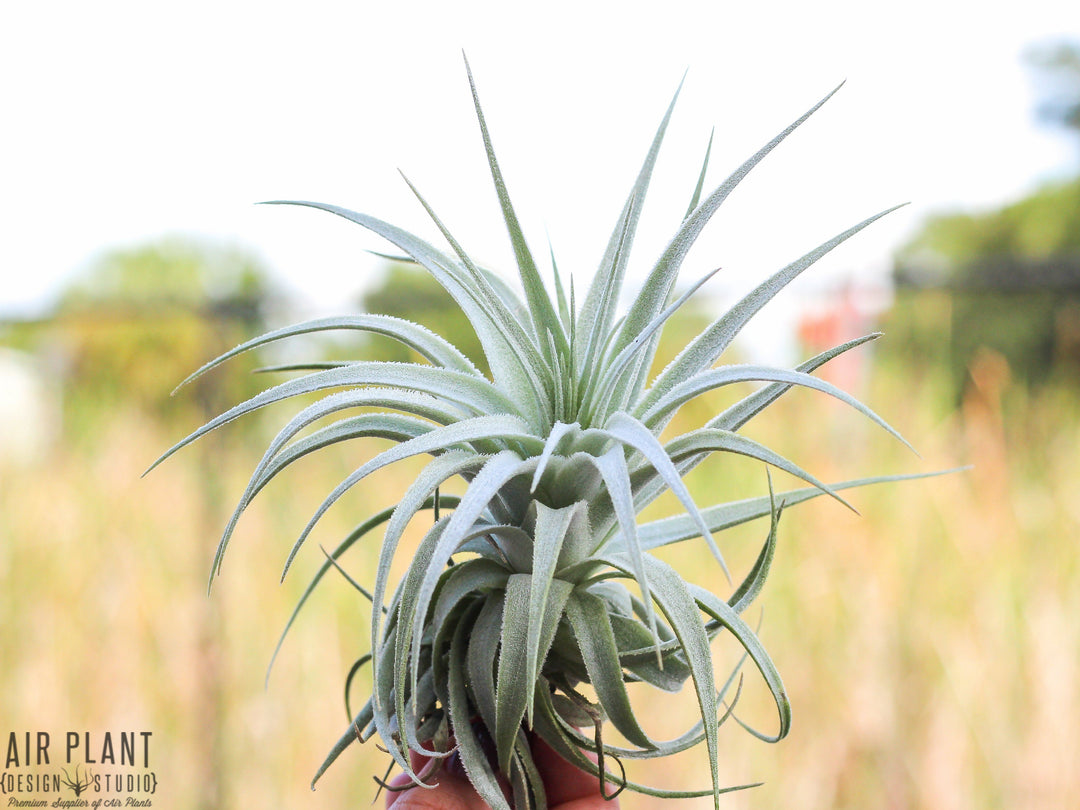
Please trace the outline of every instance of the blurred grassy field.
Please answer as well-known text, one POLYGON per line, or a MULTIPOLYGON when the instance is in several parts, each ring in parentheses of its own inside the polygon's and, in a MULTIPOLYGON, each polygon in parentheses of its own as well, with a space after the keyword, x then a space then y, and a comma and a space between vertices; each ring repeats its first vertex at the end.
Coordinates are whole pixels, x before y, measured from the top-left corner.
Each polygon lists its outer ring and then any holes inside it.
MULTIPOLYGON (((955 404, 931 363, 873 362, 858 394, 899 429, 922 453, 919 459, 855 414, 820 396, 795 391, 745 430, 827 480, 975 465, 968 473, 859 491, 851 497, 861 516, 823 498, 784 513, 774 573, 759 602, 764 612, 761 634, 788 685, 795 717, 791 735, 777 746, 761 744, 730 723, 722 732, 721 776, 726 784, 763 781, 763 787, 723 798, 730 808, 1045 808, 1073 806, 1080 791, 1076 722, 1080 715, 1080 471, 1080 397, 1066 382, 1028 391, 989 354, 978 361, 971 390, 955 404)), ((76 441, 59 443, 35 463, 0 465, 0 731, 150 730, 159 807, 341 808, 368 804, 388 758, 372 746, 352 748, 310 793, 308 780, 346 725, 341 684, 354 658, 366 650, 367 605, 337 576, 316 596, 288 639, 266 689, 262 678, 280 630, 322 555, 360 520, 395 501, 413 468, 393 467, 328 515, 282 586, 276 584, 289 546, 318 502, 374 445, 306 460, 260 495, 245 516, 211 597, 205 587, 215 539, 283 410, 186 450, 144 479, 139 474, 196 419, 164 422, 133 405, 113 407, 76 441)), ((689 480, 699 503, 763 493, 766 484, 760 465, 729 461, 700 467, 689 480)), ((704 754, 694 753, 673 765, 628 764, 630 777, 672 787, 707 787, 704 754)), ((723 592, 723 578, 700 544, 664 552, 693 579, 723 592)), ((678 733, 694 706, 666 696, 643 712, 646 727, 658 735, 678 733)), ((737 575, 751 563, 768 527, 756 524, 719 539, 737 575)), ((748 673, 739 715, 767 732, 775 726, 764 688, 748 673)), ((362 582, 370 582, 374 566, 371 548, 354 548, 347 567, 362 582)), ((623 794, 623 808, 656 807, 657 801, 623 794)), ((711 807, 711 800, 686 800, 680 807, 711 807)), ((797 485, 775 476, 778 489, 797 485)))

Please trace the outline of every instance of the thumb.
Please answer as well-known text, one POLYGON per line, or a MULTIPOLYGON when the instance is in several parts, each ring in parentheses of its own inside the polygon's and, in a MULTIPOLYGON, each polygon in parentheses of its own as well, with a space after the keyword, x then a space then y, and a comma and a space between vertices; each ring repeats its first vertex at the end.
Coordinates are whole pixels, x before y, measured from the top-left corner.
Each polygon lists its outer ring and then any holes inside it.
MULTIPOLYGON (((488 810, 488 807, 480 797, 464 775, 444 768, 440 770, 434 780, 435 786, 430 788, 414 786, 402 791, 390 792, 387 796, 386 807, 395 810, 488 810)), ((392 782, 393 786, 406 785, 411 781, 405 774, 400 774, 392 782)))

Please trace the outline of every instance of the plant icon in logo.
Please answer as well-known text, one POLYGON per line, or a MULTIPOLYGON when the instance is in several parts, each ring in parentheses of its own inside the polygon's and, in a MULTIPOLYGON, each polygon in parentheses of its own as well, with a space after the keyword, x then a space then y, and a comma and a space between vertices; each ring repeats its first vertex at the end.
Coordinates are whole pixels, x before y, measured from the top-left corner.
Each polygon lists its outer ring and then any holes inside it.
POLYGON ((85 777, 80 777, 78 764, 75 770, 75 776, 73 780, 71 776, 69 776, 65 768, 63 771, 65 778, 61 783, 73 790, 76 798, 79 798, 82 793, 89 788, 93 781, 93 777, 92 773, 88 768, 85 777))

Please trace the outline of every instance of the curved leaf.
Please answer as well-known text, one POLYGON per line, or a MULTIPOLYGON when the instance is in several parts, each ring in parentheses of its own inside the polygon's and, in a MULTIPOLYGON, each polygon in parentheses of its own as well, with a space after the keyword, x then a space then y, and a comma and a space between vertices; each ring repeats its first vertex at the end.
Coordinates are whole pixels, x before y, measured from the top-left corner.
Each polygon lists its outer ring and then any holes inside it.
MULTIPOLYGON (((792 386, 781 383, 774 383, 758 390, 711 419, 704 426, 737 431, 753 417, 791 388, 792 386)), ((881 333, 870 334, 848 341, 819 354, 797 366, 794 370, 798 372, 810 373, 836 357, 848 351, 880 337, 881 333)))
POLYGON ((910 449, 915 450, 900 434, 873 411, 861 402, 829 382, 802 372, 765 366, 740 364, 728 365, 702 372, 674 387, 656 402, 642 417, 642 422, 649 427, 665 424, 669 417, 685 403, 698 396, 726 385, 743 382, 771 382, 813 389, 827 394, 854 408, 888 432, 910 449))
POLYGON ((464 406, 477 414, 510 414, 521 415, 517 407, 498 389, 486 380, 446 369, 407 363, 393 363, 372 361, 358 363, 317 372, 279 384, 232 408, 210 421, 173 446, 148 468, 147 473, 180 449, 213 430, 235 419, 271 404, 296 396, 333 388, 356 386, 390 386, 427 393, 464 406))
MULTIPOLYGON (((716 724, 717 706, 712 662, 708 636, 696 603, 687 589, 687 585, 671 567, 650 555, 644 556, 655 598, 686 654, 706 734, 706 744, 710 767, 715 807, 719 808, 718 741, 716 724)), ((629 574, 630 570, 619 557, 605 556, 602 561, 615 568, 629 574)))
POLYGON ((201 367, 182 381, 173 393, 224 362, 241 354, 277 341, 300 335, 326 331, 353 330, 376 333, 389 337, 411 348, 436 365, 480 376, 480 372, 458 349, 443 338, 425 327, 408 320, 384 314, 359 314, 315 319, 273 330, 240 344, 201 367))
MULTIPOLYGON (((480 127, 489 166, 506 226, 510 236, 527 302, 533 334, 539 339, 545 330, 554 335, 559 353, 568 351, 567 339, 527 244, 512 204, 495 155, 486 121, 482 111, 472 72, 466 58, 465 63, 476 114, 480 127)), ((553 361, 555 354, 551 354, 549 361, 553 361)))
POLYGON ((902 206, 894 206, 866 219, 824 243, 776 273, 748 294, 683 349, 655 380, 636 406, 634 413, 639 415, 647 411, 665 394, 677 385, 712 365, 748 321, 772 298, 820 258, 837 246, 882 217, 902 206))
MULTIPOLYGON (((330 554, 330 558, 320 566, 298 601, 286 624, 272 653, 265 678, 265 683, 268 684, 272 669, 286 637, 300 612, 320 581, 336 560, 355 543, 391 518, 393 508, 383 510, 357 526, 330 554)), ((457 496, 442 495, 438 498, 441 506, 452 508, 459 502, 457 496)), ((435 498, 430 498, 422 505, 422 509, 434 508, 435 498)), ((370 601, 374 602, 374 596, 369 596, 370 601)))
MULTIPOLYGON (((769 515, 771 508, 769 495, 712 506, 701 510, 702 517, 714 533, 769 515)), ((640 525, 638 529, 641 545, 646 551, 701 536, 697 523, 684 514, 661 519, 640 525)), ((869 477, 830 484, 829 488, 835 492, 877 484, 923 479, 956 472, 966 468, 957 468, 947 470, 923 473, 869 477)), ((777 502, 784 508, 824 495, 825 491, 815 486, 782 492, 775 496, 777 502)), ((619 551, 618 543, 612 543, 612 551, 619 551)))
POLYGON ((591 683, 604 710, 617 729, 631 742, 644 748, 656 748, 655 743, 640 727, 626 691, 615 638, 605 603, 597 597, 585 591, 575 590, 566 603, 566 614, 574 631, 591 683))
POLYGON ((494 810, 512 810, 503 795, 502 790, 471 725, 472 717, 464 680, 464 660, 468 631, 466 622, 460 622, 455 632, 450 648, 450 665, 448 669, 450 700, 449 712, 462 764, 471 783, 483 800, 494 810))
POLYGON ((710 592, 698 586, 690 584, 689 589, 698 606, 726 628, 735 636, 757 666, 770 690, 779 715, 779 729, 776 735, 765 735, 743 726, 760 739, 766 742, 777 742, 785 737, 790 729, 791 715, 790 705, 780 676, 768 654, 752 630, 727 603, 710 592))
MULTIPOLYGON (((460 451, 452 451, 428 464, 405 493, 389 520, 380 550, 379 561, 373 591, 373 608, 371 623, 371 646, 374 670, 380 678, 386 665, 382 660, 380 633, 383 606, 390 570, 398 543, 408 523, 434 491, 449 478, 474 470, 484 460, 460 451)), ((375 722, 382 738, 388 741, 389 727, 389 707, 377 689, 373 696, 375 722)), ((392 687, 392 677, 386 688, 387 695, 392 687)), ((394 758, 401 765, 400 752, 394 758)), ((395 746, 390 746, 391 753, 395 754, 395 746)), ((389 656, 389 665, 393 664, 393 657, 389 656)), ((391 631, 388 627, 387 631, 388 639, 391 631)))
POLYGON ((746 161, 699 205, 683 222, 652 270, 630 309, 615 345, 617 352, 662 311, 666 304, 685 256, 708 222, 731 192, 756 165, 830 98, 840 88, 837 87, 802 116, 746 161))
POLYGON ((460 306, 476 332, 495 379, 508 390, 528 390, 529 382, 522 359, 508 340, 502 324, 495 319, 477 289, 477 280, 462 272, 455 261, 415 235, 379 219, 337 206, 307 201, 281 201, 268 202, 314 208, 332 213, 360 225, 393 243, 429 272, 460 306))
POLYGON ((480 416, 435 429, 383 451, 356 470, 340 483, 319 506, 294 545, 286 562, 282 577, 286 575, 296 554, 320 519, 341 496, 365 477, 386 466, 409 457, 426 453, 441 453, 457 446, 472 441, 500 438, 523 442, 534 442, 538 450, 541 445, 517 416, 480 416))
POLYGON ((577 368, 583 368, 594 350, 595 336, 607 332, 613 320, 613 309, 619 297, 630 251, 656 160, 682 86, 681 81, 655 134, 645 159, 608 242, 603 259, 586 295, 576 322, 576 331, 586 337, 586 342, 577 346, 577 368))
POLYGON ((662 447, 650 431, 640 422, 623 412, 618 412, 609 419, 604 430, 614 438, 640 452, 681 502, 689 515, 697 522, 710 549, 720 564, 729 582, 730 578, 726 564, 699 511, 666 449, 662 447))
MULTIPOLYGON (((454 512, 433 554, 422 581, 416 603, 416 610, 419 615, 425 615, 440 575, 452 553, 473 525, 488 508, 489 504, 499 491, 513 478, 531 473, 536 459, 522 461, 520 457, 507 449, 491 457, 473 479, 454 512)), ((419 653, 423 627, 418 623, 414 629, 414 642, 411 664, 414 674, 419 666, 419 653)))
POLYGON ((665 448, 673 459, 714 451, 735 453, 762 461, 797 477, 817 487, 854 512, 858 511, 830 487, 809 473, 768 448, 739 434, 707 428, 700 428, 673 440, 665 448))

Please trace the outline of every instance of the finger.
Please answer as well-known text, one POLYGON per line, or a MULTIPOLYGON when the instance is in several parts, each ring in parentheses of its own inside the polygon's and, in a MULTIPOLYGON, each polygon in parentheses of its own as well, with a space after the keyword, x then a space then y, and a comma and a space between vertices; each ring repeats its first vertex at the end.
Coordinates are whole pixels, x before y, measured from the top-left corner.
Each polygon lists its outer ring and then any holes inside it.
MULTIPOLYGON (((427 758, 410 750, 410 764, 414 773, 419 774, 424 768, 428 762, 427 758)), ((412 779, 405 772, 397 774, 390 782, 389 785, 394 788, 403 788, 412 783, 412 779)), ((403 790, 391 790, 387 792, 386 805, 387 808, 395 807, 398 800, 407 792, 403 790)))
POLYGON ((542 775, 549 805, 554 810, 593 810, 593 808, 606 808, 606 810, 617 810, 618 806, 617 802, 608 802, 601 796, 599 779, 589 774, 564 759, 539 737, 532 740, 532 754, 537 768, 542 775))
POLYGON ((488 810, 488 806, 481 799, 468 781, 454 775, 443 772, 438 775, 438 786, 431 789, 416 787, 388 796, 387 805, 395 810, 488 810))
POLYGON ((617 799, 610 801, 604 799, 598 795, 591 798, 581 798, 566 803, 551 807, 550 810, 618 810, 619 806, 617 799))

